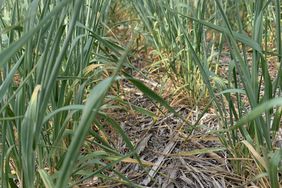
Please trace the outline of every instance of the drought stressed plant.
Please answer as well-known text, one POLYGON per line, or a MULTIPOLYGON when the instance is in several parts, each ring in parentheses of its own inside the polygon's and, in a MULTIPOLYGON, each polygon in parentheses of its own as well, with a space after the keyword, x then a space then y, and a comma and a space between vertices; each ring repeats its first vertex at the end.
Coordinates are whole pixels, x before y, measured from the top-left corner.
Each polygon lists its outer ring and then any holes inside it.
POLYGON ((203 12, 205 5, 203 1, 196 1, 184 0, 171 1, 167 0, 163 1, 154 1, 146 0, 142 1, 134 0, 132 2, 133 6, 140 17, 147 31, 151 34, 149 40, 152 41, 156 48, 155 53, 160 56, 160 61, 153 64, 158 67, 164 67, 166 74, 172 79, 177 81, 182 86, 179 88, 185 88, 189 97, 193 100, 196 105, 199 104, 200 100, 207 96, 206 90, 203 82, 201 78, 199 70, 192 61, 193 55, 189 49, 187 37, 191 40, 194 48, 197 49, 197 55, 201 54, 205 61, 202 62, 204 66, 209 67, 214 70, 217 65, 211 65, 208 59, 212 56, 214 56, 206 45, 206 39, 203 31, 203 27, 200 23, 194 22, 188 18, 180 15, 182 14, 202 19, 204 15, 203 12))
POLYGON ((246 183, 255 182, 262 187, 279 187, 279 174, 281 170, 282 149, 274 146, 276 135, 281 125, 281 105, 282 101, 281 94, 282 67, 281 60, 281 37, 280 24, 281 20, 280 9, 280 1, 268 1, 264 0, 256 1, 226 1, 216 0, 212 2, 202 1, 176 1, 167 0, 163 1, 133 1, 134 6, 140 17, 150 34, 158 50, 162 49, 169 50, 170 66, 181 67, 183 72, 176 71, 175 73, 180 75, 184 78, 191 78, 186 80, 189 90, 199 87, 199 81, 193 82, 197 77, 197 73, 200 73, 210 96, 216 106, 221 124, 218 134, 231 155, 235 158, 253 158, 252 162, 237 160, 234 164, 235 169, 246 178, 246 183), (217 68, 224 68, 224 65, 228 68, 217 72, 217 68), (204 38, 208 36, 213 36, 210 41, 204 38), (207 48, 210 42, 212 48, 207 48), (214 70, 212 63, 216 65, 214 70))
MULTIPOLYGON (((281 167, 282 149, 274 146, 276 135, 281 125, 281 105, 282 99, 278 97, 281 96, 281 75, 281 60, 280 11, 280 5, 279 1, 274 2, 268 1, 259 1, 252 5, 252 25, 251 38, 249 42, 244 41, 241 47, 236 39, 234 31, 231 26, 222 7, 221 2, 216 1, 221 15, 224 21, 224 25, 227 29, 225 32, 228 43, 230 47, 230 55, 233 61, 229 67, 228 87, 221 88, 225 92, 231 89, 236 89, 235 94, 228 92, 223 95, 229 102, 227 110, 229 111, 227 122, 225 119, 225 127, 228 131, 227 134, 228 145, 235 156, 245 157, 251 155, 256 163, 257 169, 255 172, 257 175, 265 172, 270 182, 265 182, 264 178, 260 179, 260 184, 266 186, 279 187, 279 181, 278 172, 282 170, 281 167), (271 32, 275 32, 275 39, 277 43, 272 45, 277 46, 273 50, 267 45, 271 32), (268 11, 275 10, 276 14, 269 21, 268 11), (246 114, 243 107, 250 105, 251 110, 246 114), (275 30, 269 29, 268 24, 278 26, 275 30), (276 57, 275 62, 268 62, 270 56, 276 57), (246 48, 251 48, 253 54, 248 54, 246 48), (231 100, 231 95, 235 96, 235 100, 231 100), (251 62, 248 61, 248 56, 251 56, 251 62), (238 105, 236 111, 234 104, 238 105), (275 65, 271 69, 271 63, 275 65), (238 148, 242 148, 241 152, 238 148), (247 148, 244 152, 244 147, 247 148)), ((240 171, 245 174, 247 170, 240 164, 240 171)), ((270 43, 275 41, 269 41, 270 43)))

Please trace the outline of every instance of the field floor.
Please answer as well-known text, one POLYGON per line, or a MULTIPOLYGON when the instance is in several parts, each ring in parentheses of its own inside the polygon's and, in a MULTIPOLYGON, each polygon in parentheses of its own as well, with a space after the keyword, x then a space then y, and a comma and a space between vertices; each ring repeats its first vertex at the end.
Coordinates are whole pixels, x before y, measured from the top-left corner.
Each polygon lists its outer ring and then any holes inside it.
MULTIPOLYGON (((130 92, 130 85, 123 88, 129 90, 124 96, 133 104, 151 110, 154 114, 159 114, 156 121, 150 117, 141 114, 122 112, 115 114, 120 117, 118 121, 123 122, 123 128, 137 147, 137 151, 143 161, 150 164, 144 170, 137 164, 126 164, 121 165, 119 170, 124 173, 137 184, 152 187, 228 187, 232 185, 240 185, 242 180, 239 176, 233 173, 228 161, 226 158, 227 154, 223 151, 207 152, 207 148, 213 148, 220 150, 222 148, 218 138, 213 134, 207 133, 215 128, 216 120, 216 114, 208 113, 202 119, 197 127, 193 130, 191 126, 197 121, 199 113, 196 109, 191 109, 187 106, 183 105, 175 108, 178 113, 187 120, 190 125, 179 118, 168 112, 162 112, 158 108, 158 106, 142 95, 136 92, 130 92)), ((122 145, 117 146, 122 150, 122 145)), ((119 143, 117 140, 113 143, 119 143)), ((130 108, 126 111, 130 112, 130 108)))

